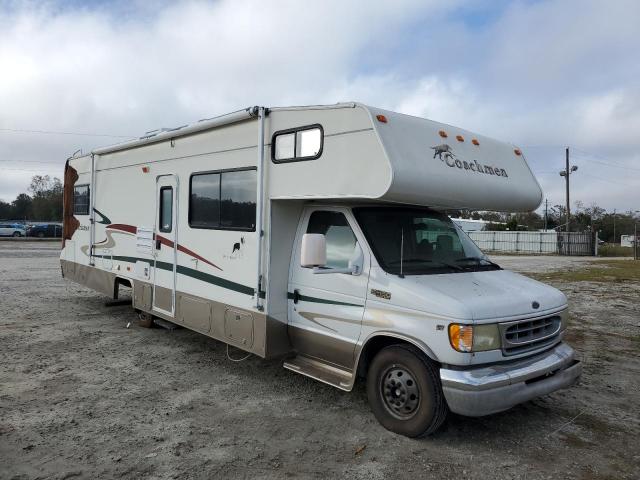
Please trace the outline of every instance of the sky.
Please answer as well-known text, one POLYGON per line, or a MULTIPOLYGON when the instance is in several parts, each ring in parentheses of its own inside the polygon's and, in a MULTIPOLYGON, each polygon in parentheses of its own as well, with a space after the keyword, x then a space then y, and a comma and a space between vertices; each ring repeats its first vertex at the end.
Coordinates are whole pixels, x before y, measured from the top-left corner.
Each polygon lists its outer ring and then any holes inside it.
POLYGON ((557 173, 564 168, 565 147, 570 146, 571 164, 580 167, 571 177, 571 200, 619 211, 640 210, 640 4, 635 0, 516 1, 432 0, 359 1, 337 0, 314 2, 287 0, 149 1, 0 1, 0 200, 11 201, 28 187, 32 175, 41 174, 62 177, 65 159, 78 149, 86 150, 136 137, 160 127, 174 127, 254 105, 277 106, 357 101, 454 125, 521 146, 551 205, 564 204, 564 179, 557 173))

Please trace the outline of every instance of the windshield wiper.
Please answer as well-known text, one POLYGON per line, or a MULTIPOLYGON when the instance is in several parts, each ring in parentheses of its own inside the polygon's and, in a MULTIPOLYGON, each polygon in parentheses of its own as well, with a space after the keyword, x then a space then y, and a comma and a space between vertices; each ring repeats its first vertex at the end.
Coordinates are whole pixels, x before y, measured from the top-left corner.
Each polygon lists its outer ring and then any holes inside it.
POLYGON ((465 261, 471 261, 475 260, 479 263, 482 261, 486 262, 490 265, 500 269, 502 268, 497 264, 491 261, 484 257, 470 256, 468 257, 459 258, 455 260, 456 262, 465 261))
MULTIPOLYGON (((437 260, 426 259, 414 258, 409 259, 403 259, 402 262, 405 263, 433 263, 448 267, 458 271, 463 271, 463 268, 457 265, 437 260)), ((400 260, 396 260, 388 263, 390 264, 388 265, 399 264, 400 260)))

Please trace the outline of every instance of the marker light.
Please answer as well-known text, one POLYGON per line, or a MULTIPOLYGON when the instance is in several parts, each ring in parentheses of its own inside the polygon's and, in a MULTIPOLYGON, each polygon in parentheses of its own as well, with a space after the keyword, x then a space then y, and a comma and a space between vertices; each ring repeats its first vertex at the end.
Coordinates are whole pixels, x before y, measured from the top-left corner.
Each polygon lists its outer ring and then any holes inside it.
POLYGON ((150 169, 148 166, 143 166, 142 168, 142 172, 145 173, 149 173, 150 169))
POLYGON ((478 140, 474 138, 473 140, 472 138, 472 144, 478 146, 480 145, 478 140))
POLYGON ((456 138, 458 141, 463 142, 464 142, 464 140, 463 136, 459 135, 457 135, 456 138))
POLYGON ((439 134, 442 138, 446 138, 448 137, 447 133, 443 130, 441 130, 440 129, 439 134))
POLYGON ((514 153, 518 156, 520 156, 522 154, 521 150, 516 148, 515 150, 514 148, 514 153))
POLYGON ((460 352, 471 352, 473 344, 473 326, 469 325, 451 324, 449 326, 449 337, 451 345, 454 349, 460 352))
POLYGON ((385 115, 378 114, 380 115, 376 115, 376 119, 380 122, 383 123, 387 123, 388 121, 385 115))

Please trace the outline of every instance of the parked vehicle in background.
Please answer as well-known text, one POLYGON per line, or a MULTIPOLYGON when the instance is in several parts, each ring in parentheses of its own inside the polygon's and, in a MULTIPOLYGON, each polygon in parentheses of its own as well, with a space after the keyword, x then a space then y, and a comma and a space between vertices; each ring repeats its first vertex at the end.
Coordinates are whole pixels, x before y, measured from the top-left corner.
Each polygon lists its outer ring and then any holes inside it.
POLYGON ((46 238, 60 238, 62 235, 62 225, 54 223, 46 223, 42 224, 32 225, 27 228, 26 235, 30 237, 46 238))
POLYGON ((26 231, 24 226, 20 224, 14 223, 0 223, 0 236, 22 237, 26 235, 26 231))

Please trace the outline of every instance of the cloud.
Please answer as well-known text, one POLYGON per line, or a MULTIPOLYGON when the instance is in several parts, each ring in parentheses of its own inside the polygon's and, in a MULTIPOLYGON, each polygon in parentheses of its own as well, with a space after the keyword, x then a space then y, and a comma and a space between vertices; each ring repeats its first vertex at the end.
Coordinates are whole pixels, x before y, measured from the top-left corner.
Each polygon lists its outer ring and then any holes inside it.
MULTIPOLYGON (((497 2, 489 6, 470 1, 322 2, 223 0, 154 3, 120 1, 87 6, 80 2, 10 3, 0 8, 0 128, 42 130, 138 136, 148 130, 180 125, 254 104, 273 105, 331 103, 354 100, 450 123, 523 146, 536 172, 549 172, 562 168, 563 144, 577 145, 590 155, 580 159, 595 177, 589 180, 587 168, 576 174, 574 197, 589 205, 593 200, 610 209, 638 208, 640 186, 629 170, 594 163, 596 159, 629 168, 637 165, 640 119, 639 64, 629 53, 640 50, 640 4, 634 1, 604 2, 593 1, 497 2)), ((85 150, 122 139, 102 137, 22 134, 0 131, 0 168, 44 168, 50 175, 60 171, 65 158, 79 147, 85 150), (18 163, 44 161, 56 164, 18 163)), ((10 200, 27 187, 31 173, 14 171, 0 180, 0 198, 10 200)), ((562 202, 562 179, 544 173, 539 179, 554 204, 562 202)))

